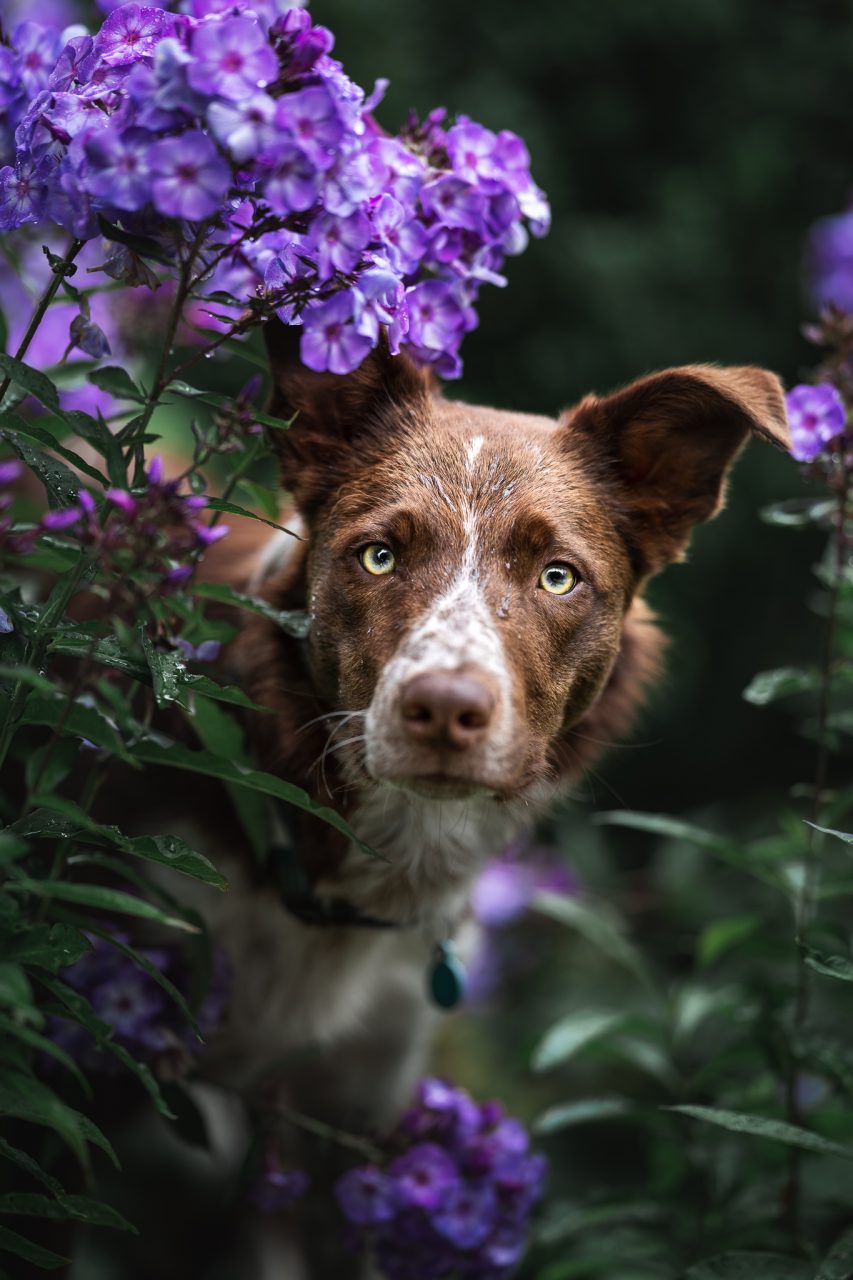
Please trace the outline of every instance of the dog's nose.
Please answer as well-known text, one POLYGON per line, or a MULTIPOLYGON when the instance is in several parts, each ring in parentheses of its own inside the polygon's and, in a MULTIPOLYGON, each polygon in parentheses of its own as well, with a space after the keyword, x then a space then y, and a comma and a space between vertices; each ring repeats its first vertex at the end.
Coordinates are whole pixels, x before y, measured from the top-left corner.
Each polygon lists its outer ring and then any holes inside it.
POLYGON ((412 739, 432 746, 447 746, 461 750, 471 747, 485 735, 495 710, 495 698, 488 686, 475 676, 463 672, 433 671, 414 677, 405 687, 401 702, 401 713, 406 731, 412 739))

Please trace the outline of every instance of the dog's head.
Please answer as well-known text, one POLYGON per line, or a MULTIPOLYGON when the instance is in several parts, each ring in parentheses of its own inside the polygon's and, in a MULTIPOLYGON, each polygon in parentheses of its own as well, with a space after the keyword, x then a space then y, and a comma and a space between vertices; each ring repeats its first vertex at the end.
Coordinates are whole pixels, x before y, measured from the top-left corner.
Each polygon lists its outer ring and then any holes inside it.
POLYGON ((271 412, 294 421, 289 431, 276 432, 284 477, 308 529, 307 574, 311 661, 316 684, 329 706, 364 714, 364 732, 347 757, 350 781, 379 780, 447 799, 485 791, 506 798, 523 797, 553 774, 574 730, 618 692, 620 664, 632 648, 636 687, 656 643, 652 630, 638 648, 635 598, 645 579, 684 553, 693 525, 716 514, 722 503, 727 470, 751 432, 783 446, 788 444, 782 389, 776 376, 760 369, 693 366, 652 374, 605 398, 589 397, 555 421, 448 401, 408 359, 380 349, 349 377, 312 373, 298 364, 293 333, 274 323, 266 329, 275 389, 271 412))

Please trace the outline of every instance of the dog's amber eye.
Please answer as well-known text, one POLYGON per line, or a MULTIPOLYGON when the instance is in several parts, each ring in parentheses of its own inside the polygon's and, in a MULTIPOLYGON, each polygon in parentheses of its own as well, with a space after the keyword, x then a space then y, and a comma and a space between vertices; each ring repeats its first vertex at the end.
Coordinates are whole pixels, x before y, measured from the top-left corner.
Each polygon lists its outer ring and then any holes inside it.
POLYGON ((374 575, 384 575, 390 573, 394 570, 396 563, 394 555, 390 548, 386 544, 376 543, 364 547, 359 554, 360 562, 367 571, 374 575))
POLYGON ((555 562, 548 565, 540 575, 538 585, 551 594, 564 595, 570 592, 576 584, 576 575, 573 569, 567 564, 559 562, 555 562))

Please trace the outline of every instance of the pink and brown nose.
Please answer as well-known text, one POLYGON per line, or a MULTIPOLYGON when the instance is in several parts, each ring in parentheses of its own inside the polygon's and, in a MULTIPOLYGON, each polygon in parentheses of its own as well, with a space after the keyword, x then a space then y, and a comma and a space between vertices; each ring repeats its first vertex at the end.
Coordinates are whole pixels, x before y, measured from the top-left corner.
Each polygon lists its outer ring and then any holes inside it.
POLYGON ((488 685, 478 677, 463 671, 432 671, 413 677, 404 688, 400 708, 405 731, 412 740, 427 746, 466 750, 480 742, 486 734, 495 712, 495 697, 488 685))

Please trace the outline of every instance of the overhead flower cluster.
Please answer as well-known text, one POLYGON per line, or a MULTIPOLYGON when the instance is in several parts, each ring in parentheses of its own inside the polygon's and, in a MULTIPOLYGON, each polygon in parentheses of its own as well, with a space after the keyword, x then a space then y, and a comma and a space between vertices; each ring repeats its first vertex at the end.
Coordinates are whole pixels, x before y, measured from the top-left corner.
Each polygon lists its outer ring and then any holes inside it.
POLYGON ((528 1151, 528 1135, 519 1121, 506 1115, 497 1101, 477 1105, 465 1091, 435 1078, 421 1081, 415 1106, 406 1113, 388 1145, 399 1154, 385 1167, 366 1165, 349 1171, 337 1182, 337 1199, 352 1229, 356 1246, 369 1249, 388 1280, 433 1280, 460 1275, 496 1280, 511 1275, 525 1252, 529 1215, 541 1196, 546 1174, 546 1158, 528 1151))
POLYGON ((288 323, 303 325, 301 356, 309 368, 345 373, 357 366, 386 330, 392 352, 405 343, 411 354, 450 378, 460 373, 459 346, 476 321, 474 307, 481 283, 503 284, 504 258, 525 248, 528 230, 542 236, 550 223, 547 200, 531 178, 527 149, 515 133, 493 132, 465 118, 449 124, 440 110, 390 136, 372 118, 385 83, 366 96, 331 56, 333 35, 285 0, 224 5, 217 0, 192 0, 182 14, 133 2, 114 9, 95 34, 22 22, 0 56, 0 231, 53 222, 83 242, 115 227, 104 270, 130 284, 152 283, 151 266, 177 262, 194 245, 198 291, 240 307, 258 295, 288 323))

